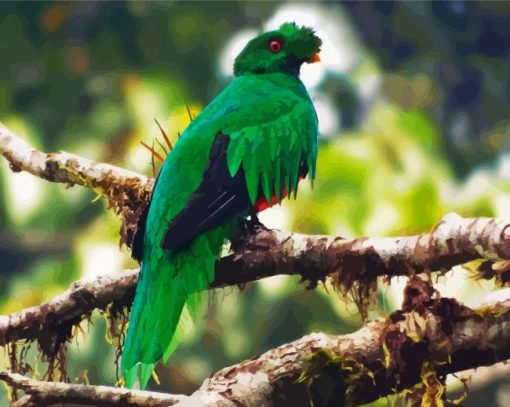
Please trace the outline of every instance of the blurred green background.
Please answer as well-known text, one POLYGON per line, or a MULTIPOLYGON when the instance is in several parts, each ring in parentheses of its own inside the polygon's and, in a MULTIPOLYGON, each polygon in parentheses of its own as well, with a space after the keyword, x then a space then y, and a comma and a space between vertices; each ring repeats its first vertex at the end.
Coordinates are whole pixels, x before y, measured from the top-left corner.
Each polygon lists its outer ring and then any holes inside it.
MULTIPOLYGON (((121 1, 117 2, 29 2, 0 4, 0 121, 44 151, 64 150, 96 160, 108 162, 151 175, 150 155, 139 142, 151 143, 159 134, 155 117, 173 138, 188 125, 187 104, 195 115, 230 81, 232 60, 248 39, 261 30, 274 28, 286 20, 313 26, 323 41, 322 63, 304 67, 302 77, 316 103, 321 131, 317 182, 313 190, 306 183, 297 199, 265 212, 261 218, 268 226, 308 233, 325 233, 345 236, 411 234, 426 231, 445 214, 453 210, 464 216, 505 216, 510 199, 509 109, 510 95, 510 2, 322 2, 237 2, 121 1)), ((51 184, 24 173, 13 174, 3 159, 0 163, 0 313, 5 314, 43 302, 66 289, 72 281, 135 267, 127 251, 118 246, 119 222, 88 189, 51 184)), ((362 326, 358 312, 335 294, 320 287, 312 291, 292 277, 275 277, 250 285, 242 294, 235 287, 211 293, 209 310, 203 325, 192 332, 167 365, 156 369, 162 385, 150 384, 154 390, 189 393, 213 371, 314 331, 349 333, 362 326)), ((114 349, 105 339, 105 319, 98 314, 69 347, 69 375, 75 381, 85 369, 92 384, 115 384, 114 349)), ((480 372, 464 405, 510 405, 508 368, 480 372)), ((437 287, 444 294, 474 302, 494 287, 492 283, 467 280, 469 272, 459 269, 440 278, 437 287)), ((384 316, 399 306, 404 278, 382 287, 370 317, 384 316)), ((32 349, 28 360, 33 364, 37 353, 32 349)))

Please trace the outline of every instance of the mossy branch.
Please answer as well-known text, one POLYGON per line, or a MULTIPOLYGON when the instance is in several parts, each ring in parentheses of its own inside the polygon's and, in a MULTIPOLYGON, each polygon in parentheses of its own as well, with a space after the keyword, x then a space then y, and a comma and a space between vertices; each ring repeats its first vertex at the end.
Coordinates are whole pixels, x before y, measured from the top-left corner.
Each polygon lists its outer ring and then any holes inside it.
MULTIPOLYGON (((301 406, 308 405, 308 392, 322 380, 322 386, 334 385, 338 388, 339 382, 327 382, 338 363, 338 375, 344 382, 346 405, 360 405, 420 384, 427 366, 433 366, 437 377, 475 367, 492 364, 510 358, 510 299, 488 305, 474 310, 463 306, 454 300, 440 298, 415 279, 408 285, 406 295, 413 308, 406 311, 398 311, 387 318, 368 323, 356 333, 338 336, 314 333, 271 350, 257 357, 220 370, 204 381, 196 392, 187 397, 167 395, 168 399, 181 401, 175 406, 245 406, 274 405, 283 400, 290 405, 301 406), (320 358, 325 352, 330 358, 320 358), (323 366, 318 367, 317 357, 323 366), (325 369, 326 364, 333 369, 325 369)), ((87 401, 93 405, 147 405, 160 406, 173 405, 159 399, 148 405, 148 400, 154 400, 152 395, 137 391, 137 403, 123 404, 121 396, 128 391, 119 388, 86 386, 72 384, 34 381, 19 375, 0 373, 0 379, 28 394, 20 400, 36 400, 37 404, 16 404, 20 406, 45 405, 52 403, 87 401), (106 404, 94 403, 90 397, 98 392, 105 395, 106 404)), ((324 405, 333 405, 323 398, 324 405)), ((321 391, 322 397, 329 392, 321 391)))
MULTIPOLYGON (((354 334, 342 336, 314 334, 272 350, 259 357, 222 370, 206 380, 199 390, 183 402, 204 405, 271 404, 281 392, 300 401, 306 399, 305 386, 296 381, 306 369, 306 356, 323 349, 342 360, 352 361, 354 368, 360 364, 370 371, 370 380, 361 380, 346 393, 350 402, 367 402, 400 389, 416 385, 427 370, 423 368, 425 362, 431 362, 439 375, 495 362, 510 357, 509 342, 510 300, 496 305, 475 311, 460 305, 454 300, 435 298, 428 291, 416 300, 410 290, 402 309, 388 319, 370 323, 354 334), (409 364, 403 355, 410 350, 424 358, 409 364)), ((313 287, 328 277, 338 291, 351 294, 362 310, 373 294, 378 277, 389 277, 450 270, 453 266, 477 260, 476 275, 481 278, 495 278, 502 283, 509 281, 510 257, 510 222, 503 219, 487 218, 467 219, 451 214, 444 217, 432 231, 416 236, 389 238, 366 238, 348 239, 326 236, 310 236, 265 229, 241 233, 232 241, 232 253, 216 262, 216 277, 210 288, 242 284, 278 274, 299 275, 313 287)), ((0 153, 8 160, 13 171, 27 171, 46 180, 72 185, 77 184, 90 188, 107 198, 110 206, 122 218, 121 241, 130 246, 138 218, 147 204, 153 185, 153 179, 111 165, 98 163, 66 153, 46 154, 31 148, 23 140, 0 125, 0 153)), ((124 273, 102 276, 91 281, 74 283, 68 291, 42 305, 0 317, 0 344, 7 344, 22 340, 37 340, 43 352, 56 353, 60 344, 70 336, 72 327, 77 325, 95 309, 130 307, 139 271, 131 270, 124 273)), ((66 384, 58 383, 57 389, 48 400, 65 401, 66 384)), ((27 395, 16 403, 21 403, 34 397, 36 391, 26 387, 27 395)), ((10 375, 2 374, 14 387, 23 388, 10 375)))
MULTIPOLYGON (((389 277, 449 269, 455 265, 478 259, 485 259, 479 273, 480 277, 496 275, 502 280, 507 281, 506 268, 501 267, 510 255, 510 241, 507 236, 508 224, 503 220, 489 218, 465 219, 453 214, 445 217, 432 232, 417 236, 394 238, 360 238, 349 240, 324 236, 309 236, 274 230, 260 229, 253 234, 245 234, 235 241, 233 253, 219 260, 216 265, 216 277, 210 288, 242 284, 275 275, 299 275, 304 280, 309 281, 312 287, 329 276, 335 287, 343 293, 352 293, 361 305, 369 301, 378 277, 389 277)), ((111 303, 129 307, 133 299, 138 276, 138 269, 99 276, 92 280, 74 282, 67 291, 43 304, 8 315, 0 316, 0 345, 21 339, 44 341, 52 331, 68 331, 96 309, 103 310, 111 303)))

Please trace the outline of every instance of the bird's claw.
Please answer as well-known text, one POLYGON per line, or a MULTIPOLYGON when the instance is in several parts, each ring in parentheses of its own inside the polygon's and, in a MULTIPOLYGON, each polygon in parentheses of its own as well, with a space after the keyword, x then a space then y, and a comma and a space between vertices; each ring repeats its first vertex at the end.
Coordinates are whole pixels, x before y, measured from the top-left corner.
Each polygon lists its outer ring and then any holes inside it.
POLYGON ((257 214, 256 213, 252 213, 247 221, 247 226, 250 232, 253 234, 257 233, 259 231, 264 230, 268 230, 268 228, 262 223, 260 221, 257 214))
POLYGON ((252 213, 249 217, 241 220, 239 227, 240 232, 246 234, 253 235, 263 230, 269 230, 266 226, 261 223, 256 213, 252 213))

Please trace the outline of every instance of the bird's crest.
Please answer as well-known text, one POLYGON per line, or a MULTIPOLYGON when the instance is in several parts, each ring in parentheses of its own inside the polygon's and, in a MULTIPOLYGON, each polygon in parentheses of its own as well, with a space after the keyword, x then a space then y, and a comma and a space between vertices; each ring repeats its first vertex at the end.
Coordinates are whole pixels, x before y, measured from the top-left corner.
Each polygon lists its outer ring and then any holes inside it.
POLYGON ((315 47, 317 48, 317 52, 320 52, 320 48, 322 44, 322 40, 316 35, 315 30, 310 27, 304 26, 299 26, 294 22, 288 22, 283 24, 279 27, 279 31, 288 37, 294 39, 301 39, 305 41, 309 41, 311 39, 314 43, 315 47))

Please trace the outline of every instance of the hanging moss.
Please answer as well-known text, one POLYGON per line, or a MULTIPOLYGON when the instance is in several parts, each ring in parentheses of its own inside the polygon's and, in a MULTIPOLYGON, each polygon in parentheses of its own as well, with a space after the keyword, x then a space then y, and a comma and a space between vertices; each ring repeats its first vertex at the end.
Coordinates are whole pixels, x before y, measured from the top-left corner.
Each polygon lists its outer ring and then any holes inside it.
POLYGON ((361 386, 367 382, 374 383, 374 374, 362 364, 353 358, 341 358, 328 351, 321 350, 306 357, 305 367, 297 382, 305 384, 313 407, 342 406, 351 405, 349 399, 357 386, 361 386))
POLYGON ((125 340, 129 318, 129 307, 119 303, 113 303, 103 312, 107 325, 105 336, 106 341, 115 347, 115 370, 117 385, 122 386, 123 384, 120 373, 120 358, 121 358, 125 340))

